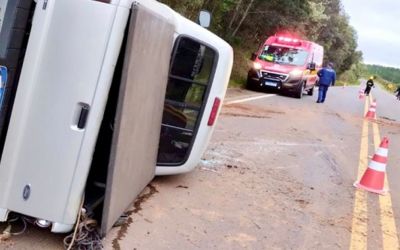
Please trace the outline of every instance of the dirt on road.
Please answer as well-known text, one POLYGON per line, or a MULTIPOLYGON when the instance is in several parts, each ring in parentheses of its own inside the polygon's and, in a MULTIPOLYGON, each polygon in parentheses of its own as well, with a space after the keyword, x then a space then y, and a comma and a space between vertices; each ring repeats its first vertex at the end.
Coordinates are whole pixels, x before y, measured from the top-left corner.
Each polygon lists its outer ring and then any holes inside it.
MULTIPOLYGON (((254 101, 224 105, 211 142, 198 167, 192 172, 184 175, 156 177, 128 212, 129 217, 125 224, 112 230, 103 242, 104 249, 289 249, 349 249, 354 198, 354 189, 352 185, 355 180, 359 158, 363 105, 349 111, 344 108, 349 105, 336 100, 335 104, 317 105, 311 96, 300 100, 283 96, 271 96, 254 101)), ((53 235, 30 228, 27 235, 13 238, 5 245, 0 245, 1 249, 31 249, 30 241, 40 238, 43 242, 36 242, 35 249, 63 249, 53 235)), ((235 100, 260 94, 243 90, 229 90, 227 100, 235 100)), ((400 133, 397 121, 382 118, 378 120, 394 135, 400 133)), ((381 238, 377 237, 370 240, 371 246, 378 246, 381 238)), ((371 212, 376 205, 370 201, 371 212)), ((369 229, 378 232, 377 227, 369 229)))
MULTIPOLYGON (((264 105, 256 102, 225 105, 223 109, 211 143, 201 162, 194 172, 182 176, 158 177, 151 183, 157 191, 143 206, 143 210, 132 216, 133 220, 123 237, 117 237, 123 229, 115 229, 105 242, 105 246, 117 249, 324 249, 342 249, 348 247, 352 213, 354 171, 343 169, 342 165, 357 164, 357 144, 351 141, 360 136, 360 118, 353 114, 339 113, 326 107, 314 105, 309 102, 299 105, 299 100, 285 97, 274 98, 273 105, 264 105)), ((239 91, 232 96, 237 97, 244 91, 239 91)))

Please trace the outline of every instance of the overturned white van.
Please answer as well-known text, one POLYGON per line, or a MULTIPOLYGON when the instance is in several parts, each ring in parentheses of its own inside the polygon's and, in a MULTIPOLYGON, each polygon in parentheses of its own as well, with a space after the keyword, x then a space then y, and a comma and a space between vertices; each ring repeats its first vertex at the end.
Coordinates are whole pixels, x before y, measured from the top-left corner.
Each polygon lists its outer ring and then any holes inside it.
POLYGON ((0 143, 2 151, 0 166, 0 221, 6 221, 10 211, 48 221, 53 232, 68 232, 74 227, 83 197, 85 208, 93 212, 100 223, 103 236, 128 206, 157 173, 161 175, 188 172, 195 167, 207 145, 228 84, 233 58, 232 49, 227 43, 202 27, 184 18, 166 6, 152 0, 129 1, 125 0, 37 0, 2 0, 0 4, 0 66, 8 70, 0 121, 0 143))

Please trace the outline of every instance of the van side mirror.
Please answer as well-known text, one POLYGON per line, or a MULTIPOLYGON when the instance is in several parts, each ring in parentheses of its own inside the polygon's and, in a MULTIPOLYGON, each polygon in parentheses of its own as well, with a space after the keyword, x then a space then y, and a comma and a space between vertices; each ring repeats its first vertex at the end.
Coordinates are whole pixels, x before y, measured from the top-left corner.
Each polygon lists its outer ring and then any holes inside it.
POLYGON ((211 14, 210 12, 205 10, 201 10, 199 14, 198 20, 198 24, 203 27, 205 28, 209 28, 211 23, 211 14))
POLYGON ((308 64, 307 69, 312 70, 310 71, 316 70, 316 63, 312 62, 308 64))
POLYGON ((253 52, 255 53, 252 53, 250 60, 253 61, 255 61, 257 57, 257 53, 253 52))

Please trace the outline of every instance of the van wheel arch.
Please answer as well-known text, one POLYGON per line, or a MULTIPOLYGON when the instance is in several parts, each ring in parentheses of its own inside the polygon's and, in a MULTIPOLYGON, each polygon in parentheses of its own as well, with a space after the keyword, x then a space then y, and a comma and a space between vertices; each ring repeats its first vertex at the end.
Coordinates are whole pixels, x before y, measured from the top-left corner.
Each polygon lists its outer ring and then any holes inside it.
POLYGON ((305 87, 306 82, 304 81, 302 81, 300 85, 299 83, 298 89, 296 90, 295 97, 299 99, 301 99, 303 96, 303 94, 305 87))
POLYGON ((314 91, 315 87, 316 86, 312 86, 307 92, 307 95, 312 96, 313 96, 314 91))

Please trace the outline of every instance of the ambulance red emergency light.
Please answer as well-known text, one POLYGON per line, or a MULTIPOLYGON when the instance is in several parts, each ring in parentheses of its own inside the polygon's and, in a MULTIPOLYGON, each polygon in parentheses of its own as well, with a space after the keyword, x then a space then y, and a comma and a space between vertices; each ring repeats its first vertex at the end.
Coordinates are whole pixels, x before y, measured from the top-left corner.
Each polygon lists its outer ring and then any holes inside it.
POLYGON ((270 36, 255 54, 253 53, 252 58, 253 64, 248 73, 247 84, 248 89, 257 90, 275 89, 282 91, 293 93, 297 98, 301 98, 306 90, 308 95, 312 96, 318 78, 316 72, 322 65, 324 52, 323 47, 313 42, 285 36, 270 36))

